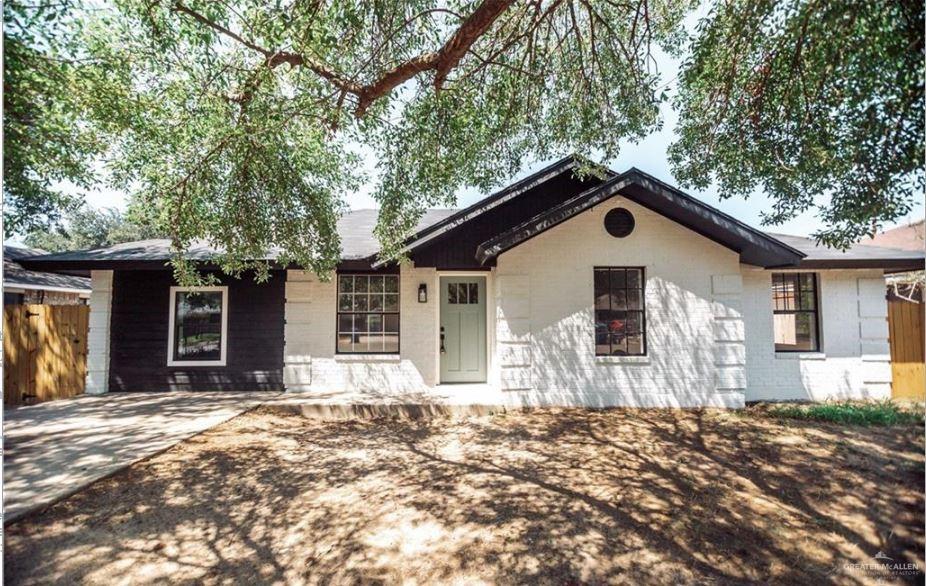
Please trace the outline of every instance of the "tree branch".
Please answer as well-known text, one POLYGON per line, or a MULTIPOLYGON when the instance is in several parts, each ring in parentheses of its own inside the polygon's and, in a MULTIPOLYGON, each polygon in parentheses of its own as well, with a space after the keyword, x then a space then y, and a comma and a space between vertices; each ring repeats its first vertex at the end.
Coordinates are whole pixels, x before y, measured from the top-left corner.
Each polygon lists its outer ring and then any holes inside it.
POLYGON ((426 71, 435 71, 434 88, 440 90, 452 70, 456 68, 475 42, 487 32, 498 18, 513 4, 515 0, 484 0, 464 21, 438 51, 423 53, 399 64, 382 74, 375 80, 366 84, 358 84, 345 75, 306 55, 282 50, 274 51, 248 40, 226 27, 193 10, 178 0, 174 5, 174 10, 189 17, 223 35, 264 56, 266 64, 271 69, 285 63, 293 67, 306 67, 345 93, 353 94, 357 99, 355 117, 362 117, 373 103, 406 81, 426 71))

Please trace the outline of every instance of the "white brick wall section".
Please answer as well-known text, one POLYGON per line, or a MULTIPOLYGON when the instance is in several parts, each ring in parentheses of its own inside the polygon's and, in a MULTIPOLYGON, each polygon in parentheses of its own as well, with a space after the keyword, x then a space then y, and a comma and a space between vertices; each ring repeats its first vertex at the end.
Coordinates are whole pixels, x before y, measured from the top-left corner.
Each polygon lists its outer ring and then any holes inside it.
POLYGON ((421 392, 438 383, 438 326, 439 288, 436 270, 403 266, 400 272, 400 355, 336 355, 336 308, 337 284, 334 274, 327 282, 306 271, 292 270, 287 272, 284 337, 284 383, 287 391, 303 391, 320 393, 343 392, 367 392, 381 395, 421 392), (417 291, 420 283, 428 286, 428 302, 417 302, 417 291))
POLYGON ((496 336, 498 343, 500 374, 500 388, 505 391, 514 390, 531 390, 532 354, 530 328, 530 285, 529 276, 520 274, 500 274, 496 274, 496 297, 495 301, 496 311, 496 336))
POLYGON ((92 270, 91 275, 91 286, 88 340, 87 374, 85 392, 92 395, 103 394, 108 391, 110 354, 110 334, 113 276, 113 270, 92 270))
POLYGON ((714 319, 714 335, 713 356, 715 369, 715 391, 720 392, 731 392, 744 397, 747 382, 745 368, 745 343, 746 333, 742 313, 742 300, 743 282, 741 274, 712 276, 712 312, 714 319))
POLYGON ((890 397, 891 376, 887 338, 885 280, 878 270, 817 270, 821 345, 819 353, 775 353, 774 348, 771 289, 771 271, 743 267, 744 285, 743 305, 747 336, 746 345, 747 400, 804 400, 881 399, 890 397))
POLYGON ((285 292, 284 324, 284 386, 287 391, 307 390, 312 383, 311 360, 311 347, 310 334, 312 330, 311 293, 315 279, 309 272, 298 270, 287 270, 285 292))
POLYGON ((630 201, 617 196, 499 256, 496 276, 498 283, 496 334, 503 373, 503 395, 507 403, 558 405, 676 407, 714 406, 737 407, 743 406, 743 323, 737 315, 732 292, 714 294, 712 276, 716 276, 718 291, 736 290, 740 272, 738 254, 630 201), (647 357, 596 357, 593 271, 596 266, 645 267, 646 280, 647 357), (621 239, 610 236, 603 228, 604 214, 618 206, 631 210, 637 223, 632 235, 621 239), (518 299, 517 290, 527 287, 527 299, 518 299), (519 363, 530 362, 529 379, 519 363))

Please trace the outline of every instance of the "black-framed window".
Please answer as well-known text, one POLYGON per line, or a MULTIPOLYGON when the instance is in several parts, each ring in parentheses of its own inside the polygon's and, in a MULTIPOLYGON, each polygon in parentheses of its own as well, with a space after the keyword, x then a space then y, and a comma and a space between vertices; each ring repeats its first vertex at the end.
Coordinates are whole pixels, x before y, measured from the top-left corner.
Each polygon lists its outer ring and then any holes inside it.
POLYGON ((338 280, 337 342, 336 353, 399 353, 399 276, 386 274, 339 274, 338 280))
POLYGON ((640 356, 646 354, 645 278, 644 267, 594 267, 594 288, 595 350, 596 356, 640 356))
POLYGON ((775 350, 779 352, 813 352, 819 350, 819 328, 817 275, 813 273, 772 273, 772 288, 775 350))

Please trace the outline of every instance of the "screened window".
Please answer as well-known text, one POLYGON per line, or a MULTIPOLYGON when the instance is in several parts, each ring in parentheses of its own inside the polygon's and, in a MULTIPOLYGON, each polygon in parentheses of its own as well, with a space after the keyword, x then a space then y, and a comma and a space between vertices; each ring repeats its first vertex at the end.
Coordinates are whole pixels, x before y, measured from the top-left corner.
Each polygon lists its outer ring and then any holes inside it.
POLYGON ((399 353, 399 290, 398 275, 356 275, 340 274, 338 279, 337 346, 337 353, 399 353))
POLYGON ((646 355, 644 285, 645 281, 643 267, 596 267, 594 271, 595 317, 595 351, 598 356, 646 355))
POLYGON ((817 279, 815 273, 772 273, 772 287, 774 318, 774 330, 775 350, 779 352, 806 351, 819 351, 819 330, 817 300, 817 279))
POLYGON ((187 288, 171 287, 171 296, 169 346, 168 365, 224 365, 226 356, 227 330, 227 287, 207 287, 187 288))

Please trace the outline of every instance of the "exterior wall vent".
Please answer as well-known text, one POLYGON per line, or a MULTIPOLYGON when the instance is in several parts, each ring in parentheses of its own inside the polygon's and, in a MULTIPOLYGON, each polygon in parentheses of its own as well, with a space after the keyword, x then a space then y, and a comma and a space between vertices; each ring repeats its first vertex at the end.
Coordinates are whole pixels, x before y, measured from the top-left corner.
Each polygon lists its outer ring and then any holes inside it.
POLYGON ((619 238, 624 238, 631 234, 635 226, 635 221, 633 216, 627 209, 621 208, 616 208, 611 210, 605 215, 604 224, 606 231, 612 236, 619 238))

